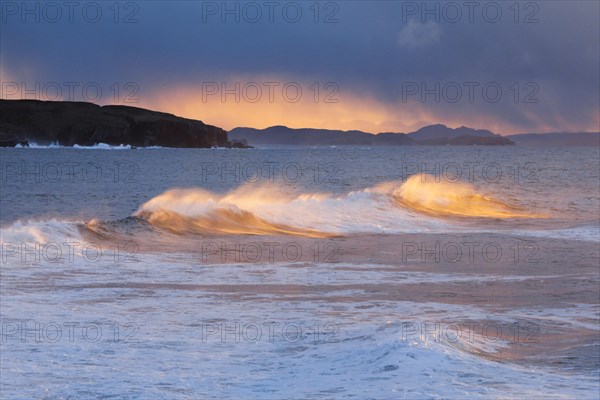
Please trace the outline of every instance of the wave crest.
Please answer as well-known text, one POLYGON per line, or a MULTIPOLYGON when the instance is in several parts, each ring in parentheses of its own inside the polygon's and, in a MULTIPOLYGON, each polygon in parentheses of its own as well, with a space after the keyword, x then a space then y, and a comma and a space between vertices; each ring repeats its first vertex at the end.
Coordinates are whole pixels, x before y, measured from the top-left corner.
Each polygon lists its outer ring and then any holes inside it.
POLYGON ((135 215, 146 220, 154 226, 179 234, 191 233, 208 234, 285 235, 311 237, 331 237, 333 234, 277 222, 272 222, 258 216, 250 210, 254 206, 272 203, 285 203, 285 198, 280 192, 263 188, 253 190, 244 187, 223 196, 219 196, 201 189, 174 189, 157 196, 141 206, 135 215))
MULTIPOLYGON (((396 202, 400 205, 415 211, 438 217, 469 217, 503 219, 520 218, 539 218, 544 216, 529 212, 488 195, 478 192, 474 186, 463 182, 436 182, 434 176, 428 175, 413 175, 399 187, 394 187, 389 192, 396 202)), ((389 184, 384 184, 380 187, 385 190, 390 188, 389 184)))
POLYGON ((501 219, 528 218, 538 218, 542 215, 533 214, 488 195, 478 192, 473 186, 466 183, 444 183, 434 182, 435 177, 415 175, 404 182, 390 182, 342 195, 322 193, 304 193, 293 195, 285 192, 284 188, 273 185, 245 185, 222 195, 199 189, 171 189, 153 198, 141 206, 134 215, 147 221, 152 225, 174 233, 276 235, 319 237, 330 237, 342 233, 405 229, 422 229, 428 218, 419 218, 415 213, 436 219, 450 217, 501 219))

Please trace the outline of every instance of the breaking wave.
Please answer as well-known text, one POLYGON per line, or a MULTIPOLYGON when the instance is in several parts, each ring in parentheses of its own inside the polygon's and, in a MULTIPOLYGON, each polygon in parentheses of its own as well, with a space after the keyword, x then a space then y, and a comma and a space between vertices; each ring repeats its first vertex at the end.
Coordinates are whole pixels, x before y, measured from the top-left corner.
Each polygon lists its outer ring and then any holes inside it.
POLYGON ((406 228, 406 232, 423 229, 432 224, 451 224, 447 217, 461 217, 495 219, 526 219, 543 217, 479 192, 472 185, 428 182, 419 176, 413 176, 405 182, 390 182, 342 195, 323 193, 304 193, 292 195, 277 187, 246 185, 222 195, 199 189, 175 189, 164 192, 142 205, 134 215, 153 225, 176 233, 245 234, 265 235, 276 234, 299 236, 324 237, 362 231, 375 232, 379 230, 390 231, 406 228))
POLYGON ((47 242, 88 235, 98 240, 125 240, 134 238, 142 241, 159 243, 178 237, 192 235, 239 235, 286 236, 328 238, 358 233, 439 233, 481 230, 513 229, 511 233, 519 233, 511 222, 499 228, 498 221, 513 221, 539 220, 545 217, 481 192, 471 185, 427 182, 420 176, 413 176, 405 182, 390 182, 340 195, 328 193, 290 193, 289 189, 272 185, 244 185, 222 195, 199 188, 171 189, 143 203, 132 216, 116 221, 103 221, 95 219, 87 222, 54 219, 47 221, 14 222, 10 227, 1 229, 3 242, 47 242))
POLYGON ((544 215, 535 214, 491 196, 478 192, 472 185, 465 183, 457 183, 435 182, 432 176, 414 175, 398 188, 394 183, 383 184, 382 188, 388 190, 400 206, 435 216, 490 218, 498 219, 519 218, 540 218, 544 215))

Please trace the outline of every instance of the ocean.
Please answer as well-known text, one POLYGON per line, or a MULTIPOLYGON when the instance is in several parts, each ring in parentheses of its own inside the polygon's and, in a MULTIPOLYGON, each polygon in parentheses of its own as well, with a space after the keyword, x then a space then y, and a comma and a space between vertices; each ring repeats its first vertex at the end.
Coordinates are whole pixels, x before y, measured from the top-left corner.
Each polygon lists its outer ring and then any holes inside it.
POLYGON ((600 152, 598 148, 438 147, 270 147, 251 149, 132 149, 128 147, 61 148, 46 147, 0 149, 1 351, 2 398, 85 399, 89 398, 264 399, 372 399, 557 398, 598 399, 600 391, 600 152))

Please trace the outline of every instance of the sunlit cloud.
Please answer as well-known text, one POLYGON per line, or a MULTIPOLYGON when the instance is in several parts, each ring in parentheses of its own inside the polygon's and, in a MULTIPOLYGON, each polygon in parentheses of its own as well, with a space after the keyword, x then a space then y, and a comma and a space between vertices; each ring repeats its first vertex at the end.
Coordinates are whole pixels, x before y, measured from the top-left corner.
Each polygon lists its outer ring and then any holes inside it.
POLYGON ((398 36, 398 45, 402 47, 411 48, 424 47, 432 45, 438 42, 441 36, 441 29, 440 24, 430 21, 423 23, 413 20, 409 20, 407 24, 400 32, 398 36))
MULTIPOLYGON (((196 119, 230 130, 236 127, 251 127, 260 129, 276 125, 283 125, 294 128, 314 128, 348 130, 360 130, 373 133, 388 132, 412 132, 426 125, 441 123, 454 128, 462 126, 491 130, 497 133, 504 134, 535 131, 539 132, 564 131, 597 131, 600 118, 599 112, 577 125, 557 115, 552 121, 534 112, 522 112, 525 123, 508 120, 491 113, 471 112, 460 112, 442 107, 436 108, 420 101, 394 102, 382 100, 373 95, 342 90, 327 100, 324 88, 315 102, 314 90, 310 90, 311 83, 294 82, 302 89, 302 95, 298 101, 290 101, 291 95, 286 99, 281 89, 286 79, 258 77, 259 78, 217 82, 217 86, 185 85, 150 92, 141 97, 138 106, 167 112, 189 118, 196 119), (263 82, 282 82, 270 98, 265 89, 256 102, 247 101, 257 99, 256 90, 252 87, 255 83, 264 87, 263 82), (221 89, 221 84, 225 84, 226 94, 221 89), (236 93, 236 81, 241 93, 236 93), (538 127, 532 131, 531 126, 538 127), (247 93, 244 97, 244 86, 247 93)), ((291 88, 289 93, 296 93, 291 88)))

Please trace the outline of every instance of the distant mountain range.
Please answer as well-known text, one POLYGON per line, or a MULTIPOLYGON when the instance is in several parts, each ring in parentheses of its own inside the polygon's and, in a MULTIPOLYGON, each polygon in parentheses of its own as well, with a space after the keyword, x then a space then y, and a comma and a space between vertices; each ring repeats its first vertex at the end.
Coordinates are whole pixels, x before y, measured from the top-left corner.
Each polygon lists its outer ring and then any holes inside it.
POLYGON ((246 140, 251 146, 272 145, 297 145, 320 146, 355 145, 378 146, 435 145, 452 145, 463 146, 472 145, 501 146, 509 145, 532 146, 598 146, 600 141, 600 133, 563 133, 523 134, 504 136, 499 135, 487 130, 478 130, 464 126, 454 129, 441 124, 426 126, 412 133, 398 133, 388 132, 376 134, 355 130, 349 131, 305 128, 297 129, 281 126, 274 126, 264 129, 259 129, 242 127, 233 129, 227 133, 230 140, 246 140))
POLYGON ((515 145, 511 140, 486 130, 477 130, 465 127, 455 129, 439 124, 424 127, 415 132, 407 134, 401 133, 385 133, 373 134, 361 131, 346 131, 319 129, 295 129, 284 126, 275 126, 261 130, 252 128, 235 128, 228 133, 229 140, 247 140, 250 145, 361 145, 378 146, 431 145, 515 145))
MULTIPOLYGON (((251 128, 236 128, 227 133, 230 140, 238 139, 239 140, 246 139, 250 145, 269 145, 273 144, 280 145, 371 145, 378 139, 372 134, 360 131, 347 131, 316 129, 304 128, 306 129, 294 129, 283 126, 275 126, 262 130, 251 128)), ((404 134, 382 134, 381 139, 386 142, 381 144, 396 145, 410 145, 415 144, 413 140, 404 134)))
POLYGON ((600 133, 555 133, 502 136, 487 130, 478 130, 462 126, 455 129, 439 124, 426 126, 408 134, 388 132, 376 134, 355 130, 349 131, 304 128, 295 129, 284 126, 275 126, 264 129, 236 128, 227 133, 223 129, 205 124, 201 121, 183 118, 170 114, 133 107, 119 106, 99 106, 91 103, 26 100, 0 100, 0 147, 26 146, 30 142, 38 144, 55 143, 64 146, 82 145, 89 146, 99 143, 114 145, 181 147, 246 147, 266 145, 296 145, 319 146, 354 145, 371 146, 468 145, 503 146, 507 145, 540 146, 600 146, 600 133))

